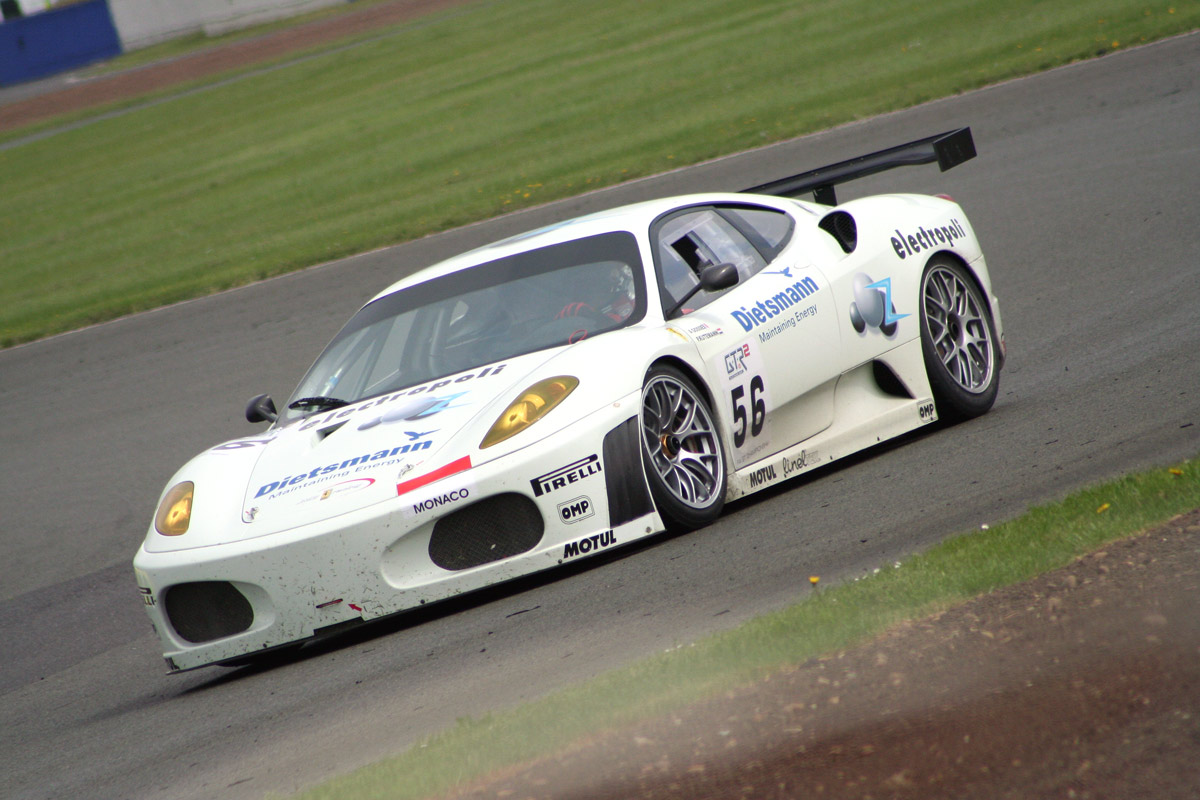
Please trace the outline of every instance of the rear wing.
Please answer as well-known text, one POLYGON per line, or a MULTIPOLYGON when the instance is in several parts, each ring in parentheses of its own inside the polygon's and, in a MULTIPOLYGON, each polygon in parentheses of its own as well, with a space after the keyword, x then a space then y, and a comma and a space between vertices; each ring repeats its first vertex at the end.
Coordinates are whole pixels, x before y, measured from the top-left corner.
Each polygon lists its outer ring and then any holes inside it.
POLYGON ((918 165, 937 162, 942 172, 976 156, 976 152, 970 128, 963 127, 795 175, 743 190, 744 193, 762 194, 786 197, 795 197, 811 191, 817 203, 833 206, 837 204, 835 185, 901 166, 918 165))

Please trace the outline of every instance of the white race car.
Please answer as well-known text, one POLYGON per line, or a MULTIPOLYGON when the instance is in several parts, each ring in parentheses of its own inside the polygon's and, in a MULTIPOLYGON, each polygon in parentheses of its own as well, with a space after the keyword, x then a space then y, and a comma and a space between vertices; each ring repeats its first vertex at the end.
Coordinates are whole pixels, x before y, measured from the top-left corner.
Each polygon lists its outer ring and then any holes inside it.
POLYGON ((687 530, 716 520, 724 503, 940 419, 984 414, 995 401, 1004 352, 1000 315, 983 255, 962 208, 946 197, 879 195, 836 205, 834 184, 892 167, 937 161, 944 170, 975 155, 966 127, 738 193, 677 196, 596 213, 502 241, 429 267, 393 285, 366 304, 328 345, 280 413, 265 394, 249 402, 247 419, 272 423, 263 433, 215 446, 187 463, 169 482, 133 567, 170 671, 247 661, 266 651, 627 544, 665 529, 687 530), (811 191, 817 202, 792 199, 811 191))

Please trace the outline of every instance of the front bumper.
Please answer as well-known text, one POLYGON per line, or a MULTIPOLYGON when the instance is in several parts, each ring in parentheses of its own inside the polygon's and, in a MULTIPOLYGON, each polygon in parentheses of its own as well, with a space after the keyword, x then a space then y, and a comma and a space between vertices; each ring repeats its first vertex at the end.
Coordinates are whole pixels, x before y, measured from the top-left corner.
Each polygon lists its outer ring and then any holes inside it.
POLYGON ((651 502, 641 469, 637 426, 638 394, 634 394, 539 442, 489 462, 447 476, 389 500, 319 522, 244 541, 166 552, 139 551, 133 565, 146 610, 162 642, 164 658, 172 672, 237 660, 357 622, 374 619, 524 575, 644 537, 663 528, 651 502))

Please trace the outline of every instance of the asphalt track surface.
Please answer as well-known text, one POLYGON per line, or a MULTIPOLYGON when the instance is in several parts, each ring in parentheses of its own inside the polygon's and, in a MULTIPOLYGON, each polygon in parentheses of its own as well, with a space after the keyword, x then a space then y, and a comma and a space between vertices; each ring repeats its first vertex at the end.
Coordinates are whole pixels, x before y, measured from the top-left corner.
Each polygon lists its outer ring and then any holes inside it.
POLYGON ((957 532, 996 522, 1103 478, 1196 455, 1200 448, 1200 70, 1200 35, 1190 35, 504 218, 0 353, 2 480, 0 484, 0 794, 7 798, 255 798, 301 788, 390 754, 463 717, 504 708, 800 599, 813 573, 827 582, 854 577, 957 532), (964 205, 988 255, 1007 330, 1009 359, 994 412, 970 423, 934 430, 736 504, 714 525, 411 616, 368 626, 267 671, 212 668, 166 677, 129 567, 164 482, 187 458, 210 444, 244 434, 243 401, 261 390, 284 398, 325 341, 358 305, 401 273, 478 244, 575 214, 643 198, 696 190, 729 190, 968 123, 981 156, 945 175, 930 167, 890 172, 842 189, 842 197, 885 191, 949 192, 964 205))

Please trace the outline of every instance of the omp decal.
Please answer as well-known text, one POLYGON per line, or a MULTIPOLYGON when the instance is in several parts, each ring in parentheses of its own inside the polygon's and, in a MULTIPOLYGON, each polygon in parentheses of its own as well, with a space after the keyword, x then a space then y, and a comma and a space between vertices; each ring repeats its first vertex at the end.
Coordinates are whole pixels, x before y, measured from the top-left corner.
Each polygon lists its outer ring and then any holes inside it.
POLYGON ((760 301, 748 308, 744 306, 732 312, 734 319, 748 332, 774 318, 819 290, 819 286, 812 278, 807 276, 768 298, 760 301))
POLYGON ((544 475, 531 479, 530 483, 535 496, 540 496, 557 490, 601 472, 602 468, 598 455, 593 454, 544 475))
POLYGON ((609 530, 602 533, 584 538, 574 542, 569 542, 564 547, 563 560, 609 547, 617 543, 613 530, 609 530))
POLYGON ((933 249, 941 245, 950 245, 956 240, 966 236, 966 232, 961 223, 956 219, 951 219, 947 225, 928 229, 919 226, 915 233, 904 233, 897 229, 894 236, 890 240, 896 254, 901 260, 927 249, 933 249))
POLYGON ((775 468, 772 464, 755 470, 749 474, 750 487, 754 488, 776 480, 777 476, 775 468))
POLYGON ((938 418, 935 404, 931 402, 920 406, 919 411, 919 417, 924 422, 930 422, 934 421, 938 418))
POLYGON ((588 496, 581 496, 557 505, 557 509, 560 520, 569 524, 593 516, 595 512, 593 503, 588 496))
POLYGON ((402 454, 427 449, 432 446, 432 440, 425 440, 395 447, 390 450, 386 449, 314 468, 308 472, 286 477, 263 484, 256 492, 255 498, 279 492, 284 489, 293 487, 298 488, 310 482, 329 479, 344 471, 370 464, 402 454))
POLYGON ((397 495, 401 495, 443 478, 471 468, 471 461, 469 455, 449 463, 438 469, 412 479, 397 484, 397 495))
POLYGON ((853 279, 853 287, 854 301, 850 303, 849 314, 852 325, 856 331, 861 334, 869 327, 878 329, 887 336, 892 336, 896 333, 898 320, 912 315, 896 313, 891 294, 891 277, 875 281, 865 273, 857 273, 853 279))

